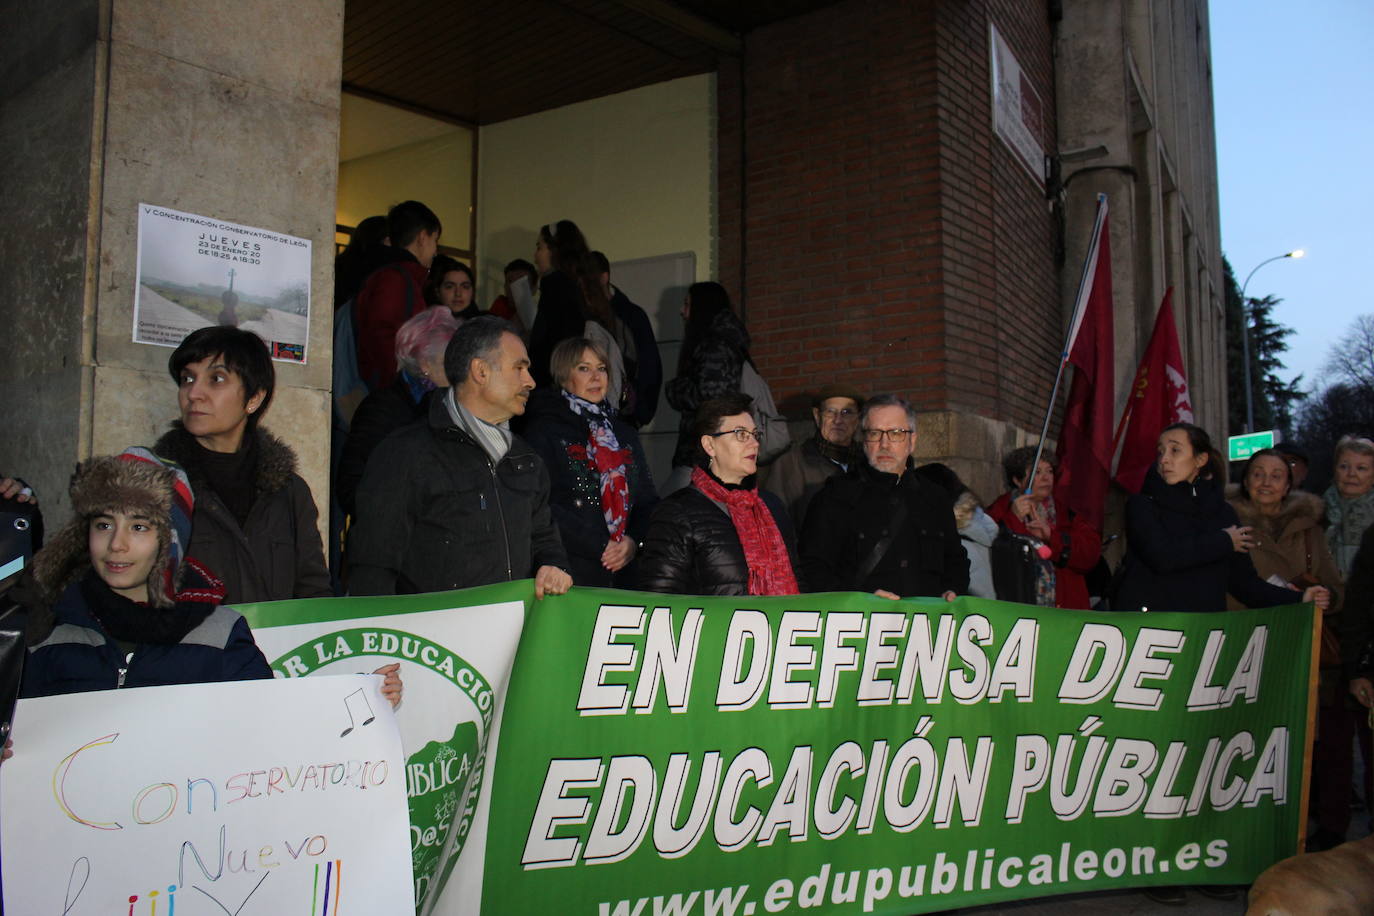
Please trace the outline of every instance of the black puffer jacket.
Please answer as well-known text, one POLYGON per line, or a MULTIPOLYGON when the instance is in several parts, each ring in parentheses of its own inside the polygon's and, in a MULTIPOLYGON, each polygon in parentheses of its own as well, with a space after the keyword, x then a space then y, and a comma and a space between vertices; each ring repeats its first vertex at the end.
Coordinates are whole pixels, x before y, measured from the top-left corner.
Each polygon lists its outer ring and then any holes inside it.
POLYGON ((187 471, 195 496, 192 537, 186 550, 225 582, 225 604, 332 596, 332 590, 318 527, 318 512, 308 484, 296 473, 296 456, 290 447, 261 428, 245 435, 256 437, 256 497, 243 527, 209 485, 201 461, 202 448, 178 421, 152 448, 156 455, 176 461, 187 471))
POLYGON ((430 393, 416 401, 406 377, 399 372, 393 383, 369 394, 359 405, 351 422, 336 474, 334 495, 345 512, 351 515, 355 514, 357 488, 372 452, 385 437, 395 430, 425 416, 430 393))
POLYGON ((967 595, 969 587, 969 563, 954 520, 952 501, 944 490, 913 473, 909 458, 907 471, 900 476, 873 469, 865 460, 847 474, 829 478, 808 507, 802 545, 803 566, 810 591, 855 591, 872 592, 883 589, 905 597, 942 595, 946 591, 967 595), (906 519, 868 575, 859 578, 860 569, 880 541, 887 536, 895 512, 902 501, 906 503, 906 519))
POLYGON ((1353 561, 1348 581, 1341 636, 1344 668, 1349 679, 1374 677, 1374 526, 1370 526, 1365 532, 1353 561))
MULTIPOLYGON (((543 461, 550 475, 550 507, 569 555, 575 584, 587 586, 621 586, 633 580, 634 563, 614 574, 602 567, 600 558, 610 539, 601 502, 600 477, 585 460, 572 454, 570 450, 585 450, 589 435, 589 422, 572 411, 560 388, 535 390, 524 417, 523 434, 543 461)), ((650 515, 658 499, 648 464, 636 431, 621 419, 614 418, 611 425, 619 444, 631 452, 626 474, 629 502, 626 535, 639 543, 646 536, 650 515)))
POLYGON ((1249 554, 1235 552, 1230 536, 1223 529, 1240 523, 1234 510, 1224 499, 1222 486, 1208 478, 1199 478, 1193 483, 1167 484, 1153 466, 1146 476, 1141 492, 1128 500, 1126 514, 1128 542, 1124 570, 1112 607, 1119 610, 1210 612, 1227 610, 1227 592, 1250 608, 1299 603, 1300 594, 1272 585, 1259 578, 1249 554))
MULTIPOLYGON (((670 594, 736 596, 748 594, 749 567, 727 507, 716 502, 694 486, 689 485, 665 497, 653 512, 639 562, 639 589, 670 594)), ((760 490, 760 495, 771 513, 787 547, 790 562, 800 584, 801 578, 794 530, 780 499, 766 490, 760 490)), ((742 485, 754 487, 754 477, 748 477, 742 485)))
POLYGON ((538 455, 518 436, 494 468, 485 450, 451 421, 442 390, 430 399, 427 421, 402 427, 380 443, 369 460, 357 493, 359 524, 350 537, 350 592, 355 596, 440 591, 531 577, 540 565, 568 568, 567 557, 549 509, 549 475, 538 455))
POLYGON ((703 402, 739 390, 744 363, 747 359, 750 337, 744 326, 733 312, 727 309, 713 317, 705 335, 688 356, 682 372, 667 384, 665 394, 670 405, 680 412, 679 436, 672 463, 674 467, 695 465, 699 457, 697 440, 692 431, 696 411, 703 402))

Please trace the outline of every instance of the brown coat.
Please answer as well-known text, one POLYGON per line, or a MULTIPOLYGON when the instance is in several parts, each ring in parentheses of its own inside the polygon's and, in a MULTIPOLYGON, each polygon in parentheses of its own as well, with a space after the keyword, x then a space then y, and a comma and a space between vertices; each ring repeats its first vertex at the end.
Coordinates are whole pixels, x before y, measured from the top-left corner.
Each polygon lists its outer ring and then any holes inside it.
MULTIPOLYGON (((1276 575, 1290 581, 1305 573, 1309 573, 1332 592, 1332 602, 1325 615, 1329 617, 1340 611, 1339 597, 1343 586, 1342 577, 1331 555, 1321 525, 1324 509, 1320 497, 1304 492, 1290 493, 1285 499, 1278 514, 1273 517, 1264 517, 1236 486, 1228 487, 1227 498, 1237 513, 1241 525, 1252 527, 1255 540, 1250 556, 1259 575, 1264 579, 1276 575)), ((1228 595, 1228 609, 1237 610, 1245 606, 1228 595)), ((1295 593, 1294 602, 1300 601, 1300 596, 1295 593)))

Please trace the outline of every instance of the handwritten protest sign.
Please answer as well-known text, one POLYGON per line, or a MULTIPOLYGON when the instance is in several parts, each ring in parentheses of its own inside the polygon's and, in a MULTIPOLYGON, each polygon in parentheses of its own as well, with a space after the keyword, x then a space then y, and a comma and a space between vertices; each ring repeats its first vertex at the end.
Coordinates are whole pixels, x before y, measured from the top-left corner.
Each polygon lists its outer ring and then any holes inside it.
POLYGON ((16 914, 209 916, 263 914, 403 913, 413 911, 402 751, 392 707, 379 694, 380 677, 352 675, 294 681, 271 680, 106 691, 21 700, 15 717, 15 755, 0 771, 5 910, 16 914))
POLYGON ((529 583, 510 583, 478 589, 440 594, 281 602, 240 606, 270 664, 280 677, 309 678, 346 671, 368 670, 398 661, 406 698, 397 716, 406 753, 404 775, 410 810, 410 842, 416 902, 421 912, 456 913, 459 898, 480 895, 484 875, 480 840, 476 855, 461 856, 470 837, 484 837, 489 816, 491 755, 498 744, 500 709, 531 594, 529 583))

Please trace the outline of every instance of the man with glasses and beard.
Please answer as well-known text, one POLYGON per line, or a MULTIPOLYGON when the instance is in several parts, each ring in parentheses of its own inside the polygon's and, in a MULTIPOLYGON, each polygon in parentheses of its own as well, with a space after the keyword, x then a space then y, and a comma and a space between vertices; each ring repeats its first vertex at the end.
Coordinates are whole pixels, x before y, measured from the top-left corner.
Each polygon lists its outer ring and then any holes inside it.
POLYGON ((969 564, 956 530, 950 498, 940 488, 914 475, 911 454, 915 444, 916 412, 908 401, 885 393, 867 400, 861 413, 858 436, 867 460, 844 476, 831 477, 810 504, 803 529, 801 560, 808 591, 867 591, 886 598, 939 595, 949 600, 969 590, 969 564))

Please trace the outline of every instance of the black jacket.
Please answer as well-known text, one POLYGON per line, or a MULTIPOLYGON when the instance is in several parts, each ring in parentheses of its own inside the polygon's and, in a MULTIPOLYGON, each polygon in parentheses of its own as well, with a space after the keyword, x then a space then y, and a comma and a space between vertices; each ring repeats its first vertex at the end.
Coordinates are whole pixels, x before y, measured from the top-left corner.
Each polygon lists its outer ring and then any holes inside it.
POLYGON ((554 384, 551 373, 550 360, 553 349, 564 339, 583 336, 585 324, 585 298, 575 279, 562 271, 554 270, 541 277, 539 298, 535 317, 531 328, 529 345, 530 371, 539 387, 550 387, 554 384))
POLYGON ((332 596, 332 590, 318 527, 318 514, 310 488, 296 472, 296 456, 290 447, 260 427, 247 435, 257 436, 256 497, 243 527, 207 483, 197 443, 178 421, 152 448, 157 455, 174 460, 186 470, 195 495, 192 536, 186 554, 193 556, 224 581, 226 589, 225 604, 332 596))
POLYGON ((698 441, 693 432, 696 411, 703 402, 739 390, 744 363, 748 359, 749 335, 739 318, 730 310, 723 310, 713 318, 702 339, 687 356, 681 373, 666 384, 665 393, 669 404, 680 412, 679 435, 672 462, 674 466, 694 466, 698 460, 698 441))
MULTIPOLYGON (((589 434, 589 423, 573 411, 559 389, 536 389, 524 417, 523 435, 543 461, 550 475, 550 507, 571 563, 574 583, 586 586, 618 587, 633 580, 633 563, 614 575, 602 566, 599 558, 610 540, 600 498, 600 477, 585 461, 570 454, 569 448, 585 448, 589 434)), ((647 533, 649 517, 658 499, 648 464, 636 431, 618 417, 611 422, 618 443, 632 452, 626 472, 629 501, 627 536, 640 543, 647 533)))
POLYGON ((633 338, 636 354, 636 366, 633 379, 635 398, 633 411, 624 419, 638 429, 650 423, 656 413, 663 381, 662 363, 652 325, 646 311, 631 301, 620 289, 615 289, 610 303, 614 313, 626 326, 633 338))
POLYGON ((426 420, 400 428, 380 443, 369 460, 357 493, 358 524, 350 536, 350 594, 365 595, 439 591, 528 578, 543 564, 567 569, 568 561, 549 510, 549 475, 543 463, 525 441, 515 436, 508 452, 494 468, 485 451, 450 419, 442 390, 431 398, 426 420))
MULTIPOLYGON (((694 486, 689 485, 672 493, 660 501, 650 520, 649 531, 639 558, 639 589, 670 594, 737 596, 748 594, 749 567, 727 507, 716 502, 694 486)), ((801 578, 796 549, 795 532, 780 500, 767 490, 759 490, 760 495, 773 517, 786 545, 790 562, 800 584, 801 578)), ((746 478, 745 485, 753 487, 753 478, 746 478)))
POLYGON ((1226 610, 1228 592, 1248 607, 1263 607, 1300 602, 1300 594, 1268 583, 1259 577, 1248 554, 1236 552, 1225 528, 1239 524, 1235 511, 1224 499, 1223 487, 1212 479, 1200 478, 1193 483, 1167 484, 1152 466, 1146 476, 1140 493, 1130 497, 1126 506, 1127 552, 1122 577, 1112 605, 1116 610, 1133 610, 1205 612, 1226 610))
POLYGON ((864 460, 847 474, 829 478, 808 507, 802 541, 802 560, 809 591, 874 591, 884 589, 905 597, 940 595, 947 591, 967 595, 969 587, 969 564, 956 527, 951 499, 943 490, 914 474, 909 459, 907 471, 900 476, 875 470, 864 460), (904 501, 906 506, 906 519, 892 537, 888 547, 866 576, 858 575, 879 542, 888 535, 897 507, 904 501))
POLYGON ((428 397, 415 402, 406 378, 399 373, 393 383, 369 394, 359 405, 352 419, 336 472, 334 494, 343 510, 350 515, 355 515, 357 487, 362 478, 369 456, 379 443, 394 430, 420 419, 425 415, 428 397))
MULTIPOLYGON (((208 614, 174 644, 138 643, 131 652, 114 641, 92 611, 87 589, 109 591, 99 579, 92 584, 74 583, 67 587, 52 609, 56 625, 48 636, 30 649, 23 676, 22 694, 28 698, 127 687, 159 686, 270 678, 272 673, 243 616, 225 605, 208 609, 208 614)), ((148 614, 179 613, 182 609, 147 609, 148 614)))
POLYGON ((1365 530, 1353 561, 1347 582, 1345 602, 1341 615, 1341 642, 1344 666, 1348 678, 1374 677, 1374 525, 1365 530))

